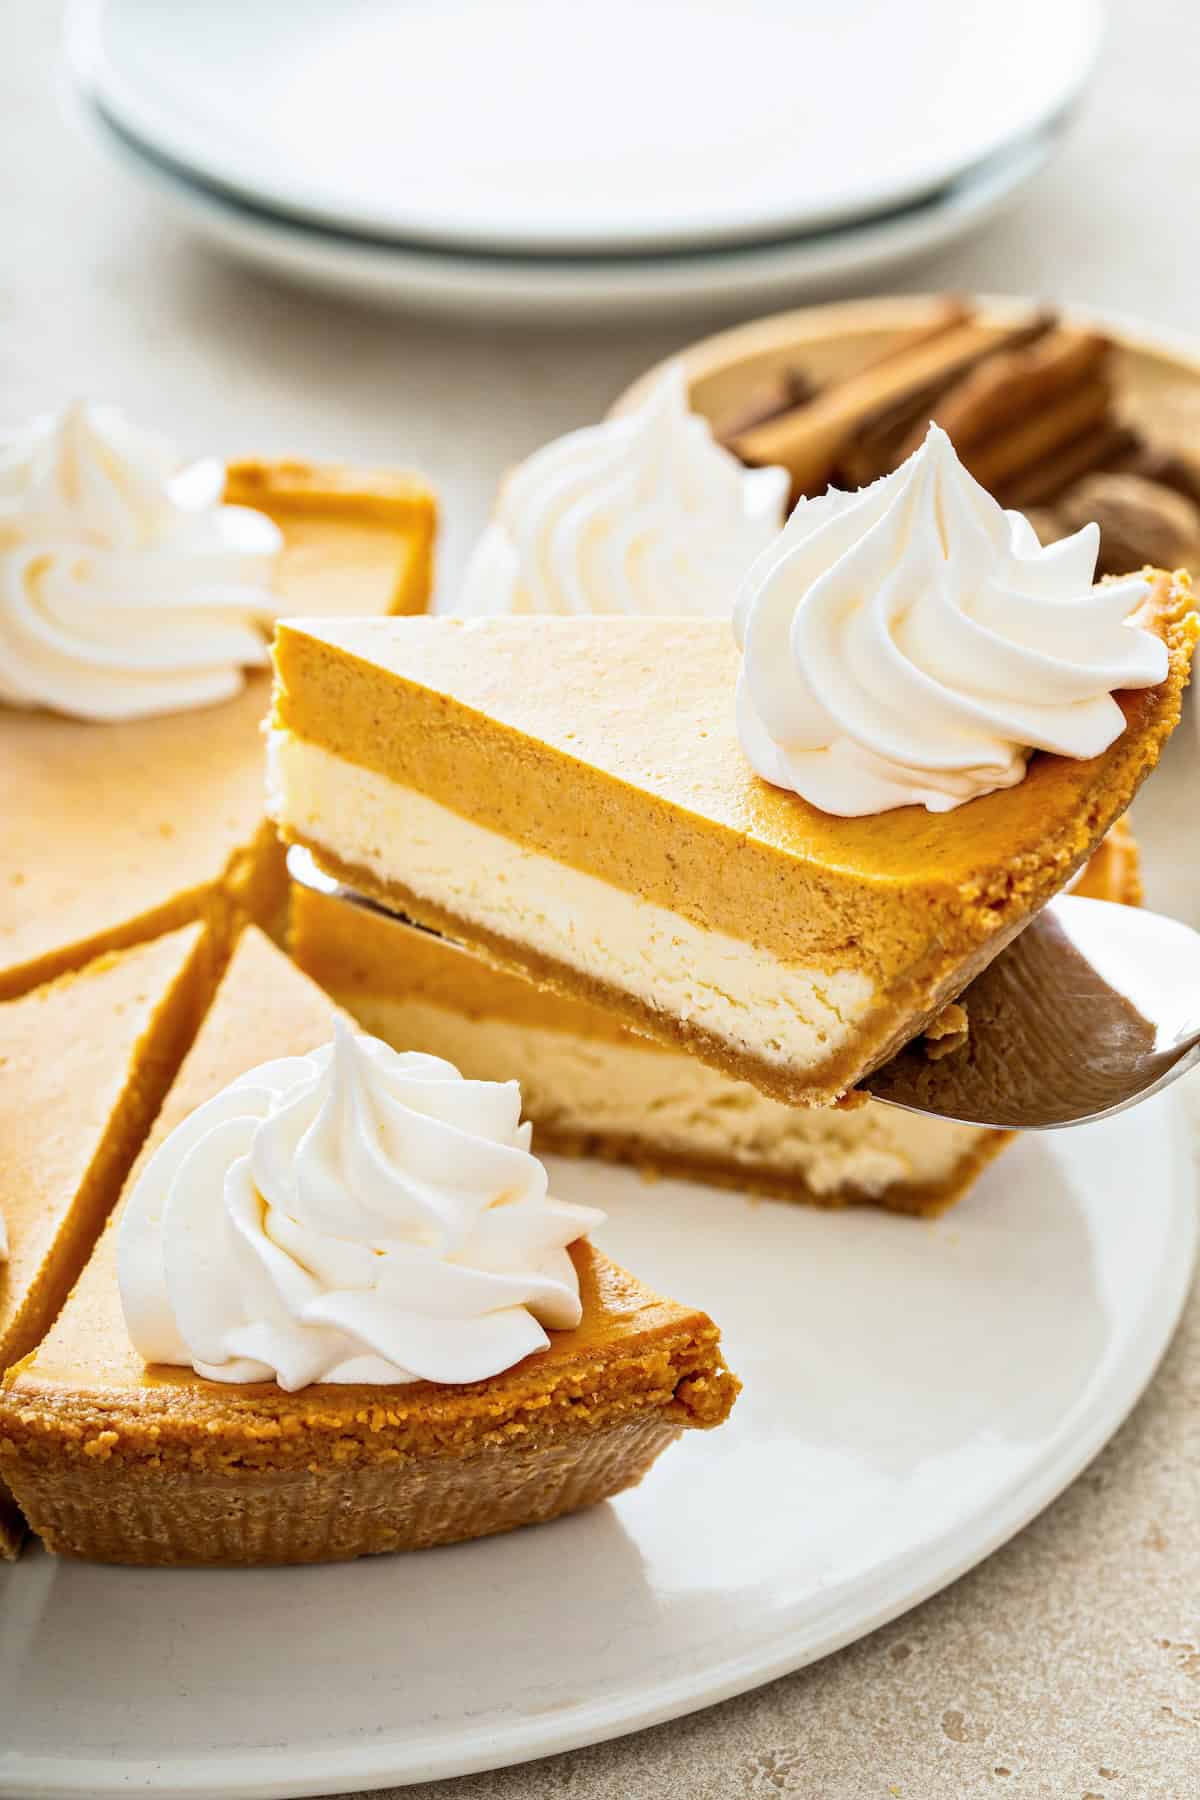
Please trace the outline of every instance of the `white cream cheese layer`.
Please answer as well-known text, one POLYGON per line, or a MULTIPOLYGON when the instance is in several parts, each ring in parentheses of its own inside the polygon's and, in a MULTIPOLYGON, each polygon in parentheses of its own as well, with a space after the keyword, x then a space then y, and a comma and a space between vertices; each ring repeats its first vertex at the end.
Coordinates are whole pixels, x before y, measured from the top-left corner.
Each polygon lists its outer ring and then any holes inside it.
POLYGON ((268 808, 276 822, 384 881, 395 881, 454 916, 618 989, 729 1044, 733 1050, 783 1066, 822 1063, 845 1041, 873 1003, 873 985, 862 972, 792 964, 719 931, 702 928, 677 913, 541 854, 535 853, 372 771, 347 762, 287 732, 275 730, 268 737, 268 808))
POLYGON ((333 995, 368 1031, 390 1043, 448 1059, 472 1080, 517 1079, 539 1143, 539 1129, 625 1139, 644 1144, 648 1162, 656 1151, 739 1165, 802 1181, 816 1197, 878 1198, 897 1185, 933 1186, 945 1181, 985 1134, 979 1128, 926 1118, 873 1102, 850 1110, 791 1107, 765 1097, 749 1084, 726 1077, 688 1055, 633 1041, 625 1044, 494 1017, 481 1018, 428 1002, 346 988, 333 995))

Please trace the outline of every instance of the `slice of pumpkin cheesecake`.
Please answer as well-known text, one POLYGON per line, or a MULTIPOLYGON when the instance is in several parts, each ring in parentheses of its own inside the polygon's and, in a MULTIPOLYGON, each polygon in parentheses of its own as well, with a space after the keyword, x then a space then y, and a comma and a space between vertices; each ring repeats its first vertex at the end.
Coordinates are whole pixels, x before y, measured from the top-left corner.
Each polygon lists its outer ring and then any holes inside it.
MULTIPOLYGON (((48 1329, 87 1259, 196 1027, 211 990, 211 962, 201 925, 195 924, 128 951, 109 955, 0 1008, 0 1372, 31 1351, 48 1329)), ((14 1556, 25 1530, 19 1512, 0 1477, 0 1555, 14 1556)))
MULTIPOLYGON (((24 498, 15 487, 0 525, 0 559, 7 571, 9 603, 0 602, 0 999, 17 995, 110 949, 143 941, 200 916, 227 943, 239 918, 280 925, 286 892, 281 854, 262 807, 261 724, 270 698, 261 625, 276 613, 414 612, 424 609, 430 592, 435 503, 419 479, 398 473, 288 460, 195 465, 152 483, 141 466, 151 455, 131 428, 83 408, 56 425, 62 447, 51 456, 44 423, 30 428, 24 498), (240 593, 254 624, 232 648, 210 619, 240 593), (204 581, 206 561, 217 564, 195 615, 179 616, 179 588, 204 581), (244 681, 221 662, 249 657, 244 681), (202 662, 214 631, 211 667, 202 662)), ((5 443, 15 464, 22 441, 14 432, 5 443)))
POLYGON ((6 1378, 0 1396, 0 1473, 50 1549, 112 1562, 230 1564, 322 1561, 470 1539, 555 1517, 610 1497, 639 1480, 683 1428, 720 1425, 738 1392, 707 1315, 654 1294, 587 1242, 588 1210, 556 1202, 529 1144, 514 1084, 466 1082, 449 1064, 353 1037, 332 1001, 252 927, 244 932, 117 1210, 51 1332, 6 1378))
POLYGON ((275 703, 268 743, 269 809, 285 838, 308 848, 328 875, 559 993, 606 1007, 616 1019, 791 1104, 827 1104, 921 1030, 1078 870, 1126 807, 1177 721, 1196 629, 1187 579, 1158 574, 1146 584, 1138 637, 1159 639, 1163 679, 1115 694, 1119 735, 1091 758, 1034 751, 1016 782, 940 812, 911 804, 854 817, 837 816, 756 773, 738 735, 736 700, 741 660, 726 624, 695 619, 541 618, 283 621, 277 630, 275 703))

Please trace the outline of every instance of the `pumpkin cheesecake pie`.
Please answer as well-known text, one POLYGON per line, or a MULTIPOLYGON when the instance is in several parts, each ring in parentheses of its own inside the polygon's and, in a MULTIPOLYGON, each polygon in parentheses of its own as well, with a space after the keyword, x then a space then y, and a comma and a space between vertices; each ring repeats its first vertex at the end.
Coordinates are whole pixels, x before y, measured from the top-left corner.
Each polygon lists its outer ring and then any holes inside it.
POLYGON ((857 817, 837 816, 760 776, 740 743, 734 709, 741 661, 726 624, 692 619, 503 618, 281 622, 276 638, 276 695, 268 747, 271 811, 286 839, 308 848, 328 875, 564 996, 603 1006, 618 1020, 788 1104, 828 1103, 921 1030, 1082 865, 1127 806, 1177 721, 1196 628, 1187 581, 1159 573, 1145 585, 1142 634, 1162 649, 1162 680, 1115 694, 1120 732, 1097 756, 1033 753, 1020 781, 939 813, 915 804, 857 817))
MULTIPOLYGON (((0 1008, 0 1371, 27 1354, 43 1337, 87 1259, 202 1014, 210 992, 211 970, 201 925, 196 923, 128 951, 112 954, 0 1008)), ((20 1515, 0 1479, 0 1554, 14 1555, 24 1531, 20 1515)))
POLYGON ((294 459, 233 461, 225 470, 224 501, 268 516, 283 536, 274 584, 288 612, 302 615, 424 613, 431 596, 436 507, 426 483, 411 474, 294 459))
MULTIPOLYGON (((294 959, 370 1032, 394 1046, 444 1056, 472 1078, 517 1078, 541 1150, 627 1161, 641 1168, 826 1207, 869 1202, 895 1211, 931 1215, 954 1203, 1010 1135, 924 1117, 872 1101, 850 1108, 791 1108, 693 1058, 626 1029, 601 1007, 562 996, 495 967, 450 940, 300 883, 292 883, 288 945, 294 959)), ((1104 839, 1074 891, 1132 905, 1139 897, 1136 844, 1123 822, 1104 839)))
MULTIPOLYGON (((344 1138, 374 1121, 370 1166, 390 1177, 358 1195, 375 1206, 435 1203, 430 1219, 450 1220, 478 1186, 499 1178, 509 1201, 474 1220, 501 1247, 500 1268, 519 1270, 522 1218, 571 1238, 579 1227, 546 1192, 544 1174, 511 1124, 520 1101, 509 1086, 464 1083, 450 1066, 340 1033, 334 1004, 252 927, 245 931, 113 1218, 51 1332, 6 1379, 0 1402, 0 1472, 47 1546, 67 1554, 135 1564, 308 1562, 459 1541, 547 1519, 606 1498, 637 1481, 684 1427, 719 1425, 737 1394, 709 1318, 652 1293, 580 1238, 541 1261, 552 1329, 490 1310, 460 1335, 457 1314, 481 1282, 498 1282, 501 1308, 511 1276, 477 1273, 462 1242, 453 1263, 425 1250, 412 1304, 437 1283, 437 1304, 423 1322, 327 1287, 370 1281, 376 1264, 353 1239, 313 1235, 312 1207, 330 1205, 330 1169, 354 1172, 367 1146, 344 1138), (518 1361, 481 1378, 500 1326, 513 1331, 518 1361), (388 1357, 422 1368, 453 1368, 462 1379, 388 1379, 388 1357), (218 1234, 223 1192, 248 1260, 240 1263, 218 1234), (239 1189, 228 1145, 251 1149, 254 1189, 239 1189), (270 1297, 235 1277, 245 1266, 270 1272, 270 1297), (571 1328, 553 1328, 563 1288, 576 1297, 571 1328), (146 1363, 131 1335, 177 1360, 146 1363), (273 1113, 270 1128, 246 1121, 256 1106, 273 1113)), ((413 1290, 402 1257, 389 1293, 413 1290)), ((371 1254, 396 1251, 394 1220, 371 1254)))
POLYGON ((101 408, 74 412, 0 440, 0 558, 10 598, 0 601, 0 810, 5 826, 0 869, 0 997, 11 997, 95 956, 202 917, 223 943, 241 915, 273 927, 281 920, 286 889, 276 838, 263 817, 260 726, 269 698, 263 633, 276 613, 401 612, 423 610, 429 595, 434 504, 427 490, 410 476, 288 461, 198 465, 175 474, 170 452, 101 408))

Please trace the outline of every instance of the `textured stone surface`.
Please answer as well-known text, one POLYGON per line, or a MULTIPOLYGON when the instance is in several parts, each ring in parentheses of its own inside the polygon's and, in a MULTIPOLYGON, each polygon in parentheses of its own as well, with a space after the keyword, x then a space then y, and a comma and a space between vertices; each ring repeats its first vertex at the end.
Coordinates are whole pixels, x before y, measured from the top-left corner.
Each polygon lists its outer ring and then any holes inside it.
MULTIPOLYGON (((717 1708, 615 1743, 449 1785, 404 1789, 413 1799, 736 1800, 957 1800, 977 1795, 1058 1800, 1184 1800, 1200 1787, 1200 1303, 1196 1300, 1150 1394, 1109 1448, 1053 1508, 984 1566, 915 1612, 820 1665, 717 1708)), ((254 279, 209 257, 157 223, 98 166, 58 117, 52 86, 56 15, 41 0, 11 0, 0 76, 6 252, 0 272, 0 389, 7 418, 84 394, 116 397, 137 416, 160 421, 192 449, 344 455, 416 462, 442 490, 447 517, 445 574, 454 575, 503 468, 548 436, 596 416, 633 373, 705 325, 554 333, 412 321, 354 310, 254 279)), ((1112 33, 1101 76, 1066 153, 1015 210, 979 240, 905 270, 888 285, 1033 291, 1117 308, 1175 328, 1200 330, 1200 249, 1193 189, 1200 22, 1179 0, 1114 0, 1112 33)), ((1192 720, 1138 809, 1153 902, 1200 924, 1200 830, 1192 720)), ((1200 1094, 1188 1100, 1200 1128, 1200 1094)))

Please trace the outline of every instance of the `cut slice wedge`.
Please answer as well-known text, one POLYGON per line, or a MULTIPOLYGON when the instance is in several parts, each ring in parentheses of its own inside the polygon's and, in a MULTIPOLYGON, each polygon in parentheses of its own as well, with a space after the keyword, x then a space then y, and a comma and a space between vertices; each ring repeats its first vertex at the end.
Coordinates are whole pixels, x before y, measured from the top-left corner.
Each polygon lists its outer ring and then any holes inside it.
MULTIPOLYGON (((0 1398, 0 1470, 35 1529, 55 1551, 116 1562, 231 1564, 319 1561, 459 1541, 550 1518, 606 1498, 638 1481, 684 1427, 714 1427, 726 1417, 738 1389, 721 1356, 717 1329, 706 1315, 655 1295, 584 1242, 573 1247, 585 1311, 579 1329, 551 1334, 551 1346, 491 1380, 455 1387, 419 1382, 398 1386, 316 1385, 287 1394, 270 1382, 240 1386, 205 1381, 186 1368, 146 1367, 128 1340, 118 1292, 116 1260, 117 1211, 51 1333, 6 1379, 0 1398)), ((309 1051, 331 1036, 336 1012, 332 1002, 252 927, 240 939, 211 1008, 148 1140, 144 1156, 178 1123, 235 1077, 265 1060, 309 1051)))
POLYGON ((276 633, 276 700, 269 742, 270 809, 286 838, 307 847, 334 878, 564 995, 602 1005, 623 1024, 677 1046, 788 1104, 829 1104, 930 1021, 1084 863, 1128 803, 1178 719, 1196 628, 1187 579, 1157 575, 1145 617, 1170 647, 1170 675, 1159 688, 1118 695, 1128 726, 1106 753, 1085 763, 1038 753, 1021 784, 936 816, 914 807, 863 818, 837 819, 758 778, 742 753, 733 718, 738 659, 726 624, 693 619, 541 618, 286 621, 276 633))

